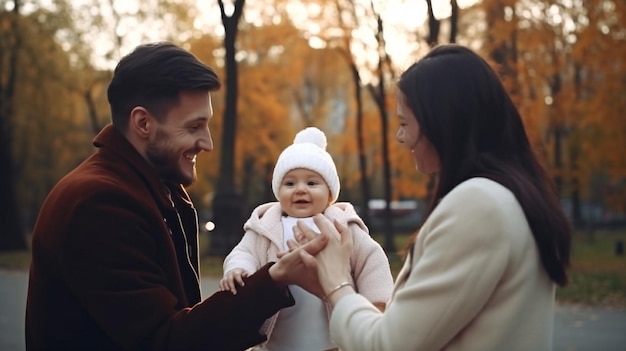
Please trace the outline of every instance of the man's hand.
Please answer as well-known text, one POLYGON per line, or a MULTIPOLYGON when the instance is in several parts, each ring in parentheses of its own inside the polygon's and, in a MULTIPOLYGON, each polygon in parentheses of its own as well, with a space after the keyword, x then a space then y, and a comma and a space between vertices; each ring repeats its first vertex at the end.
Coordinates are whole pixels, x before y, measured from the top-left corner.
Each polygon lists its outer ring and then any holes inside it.
POLYGON ((299 286, 321 298, 324 296, 318 280, 317 270, 313 266, 304 264, 302 252, 306 252, 309 255, 315 255, 323 249, 328 242, 328 237, 323 234, 319 234, 304 244, 299 245, 294 242, 288 243, 290 247, 290 251, 281 253, 278 262, 270 267, 269 272, 270 276, 279 284, 284 285, 294 284, 299 286))

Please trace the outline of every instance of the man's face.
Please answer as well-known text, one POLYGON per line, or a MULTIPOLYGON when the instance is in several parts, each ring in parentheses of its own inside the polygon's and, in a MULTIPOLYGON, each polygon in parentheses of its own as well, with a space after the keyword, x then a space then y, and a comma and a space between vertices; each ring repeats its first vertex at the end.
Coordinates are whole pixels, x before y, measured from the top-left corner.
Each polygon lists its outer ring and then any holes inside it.
POLYGON ((213 113, 210 96, 207 91, 187 91, 180 93, 180 99, 179 104, 170 109, 164 121, 158 124, 156 133, 151 136, 146 151, 146 156, 156 169, 163 180, 176 182, 184 186, 191 185, 196 179, 196 156, 203 151, 210 151, 214 148, 208 124, 213 113))

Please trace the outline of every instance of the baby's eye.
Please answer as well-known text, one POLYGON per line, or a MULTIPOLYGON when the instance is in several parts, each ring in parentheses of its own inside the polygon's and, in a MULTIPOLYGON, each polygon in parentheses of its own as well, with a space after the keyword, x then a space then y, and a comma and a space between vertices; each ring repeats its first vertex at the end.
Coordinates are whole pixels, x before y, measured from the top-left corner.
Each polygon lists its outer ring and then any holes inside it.
POLYGON ((307 185, 310 186, 314 186, 319 184, 319 182, 315 181, 308 181, 307 185))
POLYGON ((294 182, 292 181, 285 181, 284 184, 286 186, 293 186, 294 184, 294 182))

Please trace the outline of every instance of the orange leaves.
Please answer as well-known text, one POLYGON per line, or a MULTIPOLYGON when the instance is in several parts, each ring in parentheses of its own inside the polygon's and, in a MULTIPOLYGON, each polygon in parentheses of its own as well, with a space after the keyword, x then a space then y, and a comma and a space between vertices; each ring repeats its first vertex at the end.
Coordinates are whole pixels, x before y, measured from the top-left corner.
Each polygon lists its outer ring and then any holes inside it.
POLYGON ((617 181, 613 192, 626 199, 626 153, 626 121, 623 116, 626 111, 626 38, 626 3, 619 1, 592 0, 584 2, 582 6, 572 6, 565 2, 523 1, 493 0, 481 4, 487 15, 489 41, 485 42, 485 52, 496 52, 503 61, 499 63, 504 67, 511 67, 515 73, 509 85, 533 142, 542 142, 541 150, 554 177, 562 177, 564 188, 563 197, 571 197, 576 192, 588 198, 601 199, 612 203, 591 180, 601 177, 608 177, 617 181), (507 6, 515 9, 512 20, 506 18, 507 6))

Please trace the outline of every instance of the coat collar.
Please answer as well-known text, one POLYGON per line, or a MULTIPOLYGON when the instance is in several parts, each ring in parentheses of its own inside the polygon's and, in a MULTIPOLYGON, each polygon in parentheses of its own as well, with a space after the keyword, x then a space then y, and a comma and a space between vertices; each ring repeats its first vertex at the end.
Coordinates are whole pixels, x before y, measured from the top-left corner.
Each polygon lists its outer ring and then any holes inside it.
POLYGON ((126 163, 142 177, 152 193, 158 205, 161 210, 172 209, 172 204, 168 197, 167 188, 172 192, 172 197, 176 197, 187 203, 191 206, 192 202, 187 193, 182 185, 170 182, 166 183, 162 181, 153 167, 148 162, 135 148, 117 128, 110 124, 103 128, 100 132, 93 140, 93 145, 101 150, 112 153, 118 158, 122 160, 126 163))

